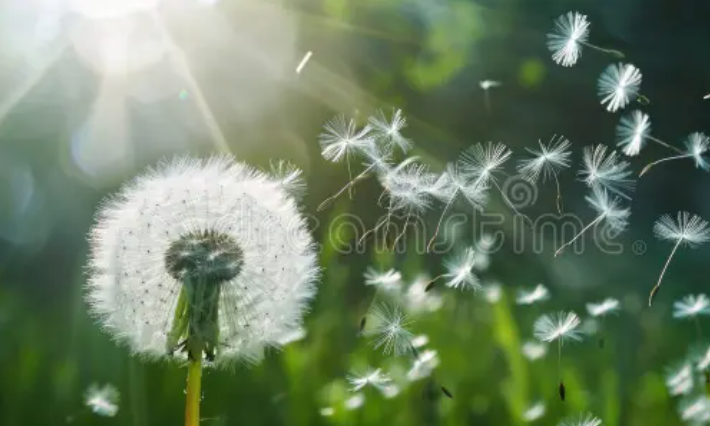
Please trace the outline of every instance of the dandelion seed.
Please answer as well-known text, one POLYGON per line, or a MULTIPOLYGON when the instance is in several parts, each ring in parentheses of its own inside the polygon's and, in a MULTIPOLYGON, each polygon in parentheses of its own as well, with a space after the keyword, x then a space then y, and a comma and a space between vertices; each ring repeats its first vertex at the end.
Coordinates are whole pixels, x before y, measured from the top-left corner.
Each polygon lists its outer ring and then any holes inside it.
POLYGON ((589 413, 575 417, 570 417, 563 420, 557 426, 602 426, 602 420, 589 413))
POLYGON ((120 397, 118 390, 113 385, 107 384, 100 387, 97 385, 90 386, 85 395, 85 405, 90 408, 92 412, 100 416, 109 417, 113 417, 117 414, 119 407, 118 405, 120 397))
POLYGON ((516 302, 521 305, 531 305, 540 302, 544 301, 549 300, 550 297, 548 289, 542 284, 538 284, 534 289, 530 290, 521 289, 518 293, 517 297, 516 302))
POLYGON ((402 280, 402 274, 394 269, 390 269, 384 272, 381 272, 369 267, 366 271, 364 275, 366 285, 379 287, 386 291, 397 291, 401 288, 402 280))
POLYGON ((639 97, 639 90, 642 79, 642 75, 639 69, 630 64, 619 63, 610 65, 603 71, 598 81, 598 93, 601 100, 601 104, 606 107, 607 111, 614 112, 627 106, 631 97, 639 97))
POLYGON ((446 396, 451 399, 453 399, 453 395, 452 394, 446 387, 442 386, 441 385, 441 390, 444 394, 446 396))
POLYGON ((710 300, 705 294, 700 294, 698 295, 691 295, 685 296, 682 300, 675 302, 673 306, 674 308, 673 317, 678 319, 687 318, 693 318, 699 315, 710 315, 710 300))
POLYGON ((545 344, 533 341, 528 341, 523 344, 522 349, 523 355, 530 361, 534 361, 540 359, 546 355, 547 351, 547 347, 545 344))
POLYGON ((312 55, 312 51, 308 51, 304 56, 300 62, 296 69, 296 73, 299 74, 305 66, 311 57, 312 55))
POLYGON ((127 185, 101 208, 91 232, 90 277, 87 300, 105 329, 110 330, 119 341, 127 343, 134 353, 153 360, 173 355, 188 361, 187 421, 196 424, 199 419, 200 379, 203 359, 217 366, 238 360, 259 361, 266 346, 277 346, 281 335, 300 327, 302 314, 315 292, 314 282, 318 275, 312 239, 293 199, 284 189, 282 179, 260 172, 225 155, 202 161, 183 157, 164 163, 127 185))
POLYGON ((394 384, 391 384, 386 386, 381 390, 381 392, 386 399, 391 399, 395 397, 401 392, 400 387, 394 384))
POLYGON ((326 417, 330 417, 334 415, 335 413, 335 409, 331 407, 323 407, 325 408, 321 408, 319 412, 321 416, 326 417))
POLYGON ((708 100, 706 99, 710 99, 710 94, 708 94, 704 96, 703 99, 708 100))
POLYGON ((450 288, 459 289, 466 289, 477 290, 481 288, 480 281, 473 271, 475 264, 475 253, 474 249, 469 247, 464 250, 453 257, 446 259, 444 265, 447 272, 441 276, 446 279, 446 286, 450 288))
POLYGON ((546 411, 546 408, 544 402, 540 401, 529 406, 523 413, 523 420, 527 422, 533 422, 543 417, 546 411))
POLYGON ((685 422, 696 424, 707 424, 710 420, 710 400, 705 394, 700 396, 690 397, 681 401, 679 405, 679 414, 682 420, 685 422))
POLYGON ((494 304, 499 302, 502 296, 503 289, 499 283, 492 282, 487 284, 483 286, 483 290, 485 299, 488 303, 494 304))
POLYGON ((406 327, 411 323, 398 307, 382 303, 374 306, 372 311, 372 315, 376 321, 375 328, 367 334, 377 336, 373 342, 375 349, 382 348, 384 355, 392 354, 395 356, 399 356, 413 352, 411 341, 413 334, 406 327))
POLYGON ((320 136, 321 153, 324 158, 333 162, 338 162, 351 156, 357 154, 364 154, 371 148, 374 141, 371 135, 371 127, 368 125, 358 131, 356 124, 353 119, 348 120, 341 114, 336 116, 325 124, 324 131, 320 136))
POLYGON ((361 393, 357 393, 346 400, 344 404, 346 409, 352 411, 360 408, 364 405, 365 401, 365 396, 361 393))
POLYGON ((426 251, 430 251, 435 240, 439 233, 444 218, 449 209, 458 198, 463 200, 475 210, 483 211, 487 201, 487 186, 485 182, 478 184, 471 184, 465 175, 461 173, 459 164, 455 164, 449 163, 446 170, 437 180, 431 188, 430 192, 436 198, 445 203, 445 206, 441 214, 434 233, 429 242, 426 251))
POLYGON ((666 271, 670 263, 678 248, 683 245, 693 248, 710 240, 710 230, 706 221, 698 216, 685 212, 679 212, 675 221, 671 215, 664 215, 654 224, 654 233, 658 239, 675 242, 675 246, 671 252, 649 297, 649 305, 650 307, 660 287, 666 271))
POLYGON ((569 12, 558 17, 554 22, 553 31, 547 35, 547 47, 553 53, 552 57, 553 61, 559 65, 566 67, 571 67, 581 58, 582 52, 582 45, 605 53, 613 55, 618 58, 624 58, 623 54, 616 50, 602 48, 588 43, 589 31, 590 24, 586 16, 576 12, 569 12))
POLYGON ((372 129, 372 135, 378 143, 386 146, 388 150, 392 150, 394 147, 398 147, 402 152, 407 152, 413 145, 412 141, 408 139, 401 134, 401 130, 407 126, 407 121, 400 109, 394 109, 392 117, 389 121, 382 110, 377 110, 374 115, 369 118, 369 123, 372 129))
POLYGON ((625 199, 630 200, 628 193, 634 190, 635 182, 629 178, 632 173, 629 169, 630 164, 619 158, 616 151, 612 151, 607 154, 607 147, 600 144, 598 145, 585 147, 583 154, 583 168, 579 171, 579 175, 582 181, 586 183, 592 189, 599 188, 603 188, 625 199))
POLYGON ((435 294, 426 292, 426 288, 431 282, 430 278, 425 275, 420 275, 410 284, 405 294, 405 305, 408 311, 413 313, 426 312, 433 312, 441 308, 443 301, 441 297, 435 294))
POLYGON ((370 368, 363 374, 358 374, 356 373, 348 375, 347 380, 350 383, 352 392, 357 392, 367 386, 373 387, 381 391, 392 382, 391 378, 379 369, 374 369, 370 368))
POLYGON ((595 187, 591 196, 585 197, 587 201, 596 212, 599 215, 570 240, 565 243, 554 253, 557 257, 564 249, 572 244, 589 229, 604 220, 612 230, 618 233, 622 232, 627 225, 630 214, 630 209, 621 207, 619 198, 611 198, 606 190, 598 187, 595 187))
POLYGON ((552 314, 542 316, 535 321, 534 326, 534 334, 536 338, 542 342, 549 343, 553 341, 558 341, 558 371, 560 379, 559 386, 559 391, 560 399, 564 402, 566 395, 566 391, 562 376, 562 346, 565 341, 578 341, 582 340, 582 333, 577 329, 580 323, 580 319, 575 313, 571 312, 559 312, 552 314))
POLYGON ((620 308, 620 302, 616 299, 608 298, 598 303, 588 303, 586 306, 588 313, 594 317, 602 317, 610 314, 619 310, 620 308))
POLYGON ((695 364, 697 371, 707 371, 710 366, 710 344, 706 343, 702 343, 695 346, 691 352, 691 359, 695 364))
POLYGON ((542 176, 543 183, 550 179, 554 179, 557 190, 557 197, 556 201, 558 212, 562 213, 561 200, 561 193, 558 175, 562 170, 570 167, 571 161, 570 159, 571 153, 570 149, 571 145, 568 139, 563 136, 558 137, 554 135, 547 146, 539 140, 540 150, 526 148, 526 150, 534 156, 532 158, 519 161, 517 170, 522 177, 533 185, 537 184, 538 180, 542 176))
POLYGON ((642 176, 648 172, 651 168, 658 164, 669 161, 689 158, 693 160, 697 168, 706 171, 710 170, 710 163, 706 156, 707 153, 710 148, 710 138, 704 134, 699 132, 695 132, 688 136, 688 137, 685 141, 685 151, 674 149, 679 154, 669 157, 665 157, 650 163, 641 171, 640 176, 642 176))
POLYGON ((677 152, 683 155, 683 151, 661 140, 654 137, 650 134, 651 130, 651 124, 649 116, 641 111, 635 110, 629 115, 622 117, 617 128, 617 145, 622 148, 622 152, 628 156, 637 156, 645 145, 646 140, 650 140, 660 145, 677 152))
POLYGON ((693 378, 693 372, 692 365, 685 360, 668 368, 667 367, 665 384, 671 396, 688 395, 692 390, 694 385, 693 378))
POLYGON ((415 359, 411 368, 407 374, 407 380, 411 382, 420 380, 429 377, 440 362, 437 351, 433 350, 425 350, 415 359))
POLYGON ((489 112, 491 111, 491 106, 489 90, 493 88, 499 87, 503 84, 501 82, 492 80, 483 80, 478 83, 480 87, 484 92, 484 101, 486 110, 489 112))

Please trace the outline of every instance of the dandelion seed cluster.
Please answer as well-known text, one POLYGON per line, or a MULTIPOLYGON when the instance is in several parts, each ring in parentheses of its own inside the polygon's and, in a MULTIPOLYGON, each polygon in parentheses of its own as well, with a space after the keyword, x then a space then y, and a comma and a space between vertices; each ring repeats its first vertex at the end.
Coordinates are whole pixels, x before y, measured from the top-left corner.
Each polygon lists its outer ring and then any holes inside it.
POLYGON ((265 346, 277 346, 283 335, 300 328, 302 315, 315 292, 314 284, 318 271, 312 239, 290 193, 297 184, 298 171, 282 164, 277 167, 285 173, 269 175, 237 162, 231 156, 219 156, 203 160, 180 157, 166 162, 138 177, 102 206, 91 234, 90 277, 87 296, 92 309, 107 330, 136 353, 152 359, 163 358, 175 350, 176 339, 171 334, 182 290, 190 317, 189 332, 212 344, 217 364, 237 360, 258 361, 265 346), (212 336, 218 336, 217 341, 209 342, 212 336))

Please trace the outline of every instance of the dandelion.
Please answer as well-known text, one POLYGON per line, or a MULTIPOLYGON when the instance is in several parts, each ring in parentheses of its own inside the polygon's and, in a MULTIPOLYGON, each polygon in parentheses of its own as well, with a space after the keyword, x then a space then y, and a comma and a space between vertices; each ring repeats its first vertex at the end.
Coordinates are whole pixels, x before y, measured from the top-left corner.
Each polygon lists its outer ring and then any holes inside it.
POLYGON ((612 230, 618 233, 623 231, 627 225, 630 214, 630 209, 621 207, 619 197, 611 198, 606 190, 598 187, 595 187, 591 196, 585 197, 587 201, 596 212, 598 216, 570 240, 559 247, 555 254, 556 257, 567 247, 571 245, 582 235, 589 229, 604 220, 612 230))
POLYGON ((347 380, 350 383, 352 392, 357 392, 367 386, 371 386, 381 391, 392 382, 390 377, 379 369, 374 369, 370 368, 363 374, 358 374, 356 373, 348 375, 347 380))
MULTIPOLYGON (((322 149, 321 154, 327 160, 334 162, 339 162, 345 159, 347 165, 349 180, 353 180, 351 164, 351 158, 358 154, 363 154, 372 149, 374 142, 370 134, 372 128, 368 125, 358 131, 356 124, 353 119, 346 120, 344 115, 341 114, 336 116, 325 124, 324 131, 320 136, 319 141, 322 149)), ((350 187, 350 194, 352 197, 352 191, 350 187)))
POLYGON ((616 299, 608 298, 598 303, 588 303, 586 306, 588 313, 594 317, 603 317, 619 310, 620 308, 620 302, 616 299))
POLYGON ((617 50, 605 49, 588 43, 590 24, 586 16, 576 12, 569 12, 560 16, 554 21, 553 31, 547 35, 547 47, 553 53, 552 57, 553 61, 559 65, 566 67, 570 67, 576 64, 582 54, 582 45, 606 53, 611 54, 619 58, 624 58, 623 54, 617 50))
POLYGON ((533 422, 539 419, 545 415, 546 409, 544 402, 538 401, 527 408, 523 413, 523 420, 527 422, 533 422))
POLYGON ((438 179, 432 187, 431 192, 433 196, 445 203, 445 206, 441 214, 434 233, 429 242, 426 251, 430 251, 435 240, 439 233, 444 218, 449 209, 458 198, 462 199, 474 209, 481 211, 484 209, 487 201, 487 187, 485 183, 471 185, 465 174, 460 173, 460 165, 449 163, 446 170, 438 179))
POLYGON ((364 405, 365 401, 365 396, 361 393, 357 393, 346 400, 344 403, 346 409, 352 411, 360 408, 364 405))
POLYGON ((674 310, 673 317, 678 319, 685 318, 693 318, 699 315, 706 315, 710 314, 710 299, 703 294, 698 295, 690 295, 685 297, 681 300, 674 303, 674 310))
POLYGON ((703 133, 699 132, 696 132, 689 135, 685 142, 685 151, 674 149, 679 154, 669 157, 665 157, 650 163, 641 171, 640 176, 642 176, 646 173, 653 167, 658 164, 669 161, 689 158, 693 160, 697 168, 706 171, 710 170, 710 165, 709 160, 705 157, 710 147, 710 138, 703 133))
POLYGON ((539 302, 548 300, 550 297, 548 289, 542 284, 538 284, 534 289, 530 290, 523 289, 519 290, 518 295, 516 301, 519 305, 532 305, 539 302))
POLYGON ((628 156, 634 156, 638 155, 648 139, 651 141, 682 154, 683 151, 651 135, 651 123, 648 115, 636 109, 629 115, 622 117, 617 128, 617 145, 622 148, 622 152, 628 156))
POLYGON ((583 154, 583 167, 579 172, 580 179, 592 189, 599 188, 603 188, 625 199, 630 200, 629 192, 633 191, 635 184, 633 180, 629 179, 632 173, 629 169, 630 164, 624 161, 619 158, 616 151, 612 151, 607 154, 607 147, 600 144, 598 145, 585 147, 583 154))
POLYGON ((299 328, 308 301, 315 293, 314 282, 318 275, 312 239, 295 203, 279 179, 237 162, 230 156, 217 156, 205 161, 180 157, 162 164, 137 178, 101 207, 91 233, 90 276, 87 297, 91 309, 105 329, 145 358, 158 359, 173 355, 188 360, 186 425, 198 425, 202 360, 218 366, 235 360, 258 361, 266 346, 278 346, 278 340, 286 332, 299 328))
POLYGON ((653 301, 659 290, 664 276, 669 265, 678 248, 683 245, 693 248, 710 240, 710 232, 707 221, 696 215, 692 215, 687 212, 678 212, 676 220, 667 214, 661 217, 654 225, 654 233, 658 239, 675 242, 674 247, 665 264, 661 272, 657 283, 653 288, 649 296, 649 306, 651 306, 653 301))
POLYGON ((702 343, 695 345, 691 352, 691 359, 694 364, 695 362, 696 370, 699 371, 706 372, 710 366, 710 344, 706 343, 702 343))
POLYGON ((639 99, 647 99, 639 95, 639 91, 642 78, 640 70, 633 65, 629 64, 618 63, 610 65, 603 71, 598 81, 598 94, 601 99, 600 103, 610 112, 614 112, 627 106, 630 97, 635 97, 639 99))
POLYGON ((440 362, 437 351, 433 350, 426 350, 421 353, 414 362, 407 374, 407 380, 411 382, 423 379, 430 376, 435 368, 439 365, 440 362))
POLYGON ((699 395, 701 396, 690 397, 681 401, 679 405, 679 414, 683 422, 695 424, 707 424, 710 420, 710 399, 705 395, 699 395))
POLYGON ((395 384, 391 384, 386 386, 381 390, 382 395, 387 399, 391 399, 397 396, 400 392, 400 387, 395 384))
POLYGON ((561 203, 561 193, 558 175, 562 170, 570 167, 571 145, 568 139, 563 136, 558 137, 554 135, 547 146, 539 140, 540 150, 525 148, 533 157, 519 161, 517 170, 522 177, 533 185, 537 184, 538 180, 542 176, 543 183, 550 179, 554 179, 557 190, 557 197, 556 202, 558 211, 561 215, 562 210, 561 203))
POLYGON ((547 347, 545 344, 533 341, 527 341, 522 346, 522 352, 525 357, 530 361, 534 361, 539 359, 545 356, 547 352, 547 347))
POLYGON ((480 281, 473 271, 475 264, 475 250, 469 247, 446 259, 444 265, 447 272, 440 275, 430 281, 425 291, 429 291, 433 287, 434 283, 440 279, 446 279, 446 286, 455 289, 468 289, 477 290, 481 288, 480 281))
POLYGON ((665 383, 671 396, 686 395, 692 391, 694 385, 692 364, 684 360, 681 362, 673 365, 666 369, 666 374, 665 383))
POLYGON ((397 306, 382 303, 380 304, 375 304, 372 310, 372 315, 375 321, 375 327, 366 334, 376 336, 372 343, 376 349, 382 348, 384 355, 392 354, 395 356, 399 356, 413 352, 413 347, 411 342, 413 335, 406 327, 411 323, 407 317, 397 306))
POLYGON ((563 420, 557 426, 598 426, 602 425, 602 420, 589 413, 575 417, 570 417, 563 420))
POLYGON ((118 390, 113 386, 109 384, 100 387, 94 384, 89 387, 85 396, 85 404, 94 413, 100 416, 109 417, 113 417, 117 414, 119 407, 118 405, 120 397, 118 390))
POLYGON ((376 286, 377 288, 381 288, 387 291, 397 291, 401 288, 402 280, 402 274, 394 269, 381 272, 369 267, 364 274, 365 284, 371 286, 376 286))
POLYGON ((379 144, 385 146, 390 150, 395 147, 399 148, 402 152, 407 152, 413 145, 412 141, 401 135, 401 130, 407 126, 407 121, 400 109, 394 109, 392 117, 389 121, 382 110, 377 110, 374 115, 369 118, 369 124, 372 129, 372 135, 379 144))
POLYGON ((562 353, 562 346, 565 341, 581 341, 582 335, 578 328, 580 324, 580 319, 575 312, 569 312, 559 312, 552 314, 542 316, 535 321, 534 326, 534 334, 536 338, 542 342, 549 343, 554 341, 558 341, 558 369, 560 378, 559 389, 559 394, 562 401, 565 400, 566 391, 562 377, 561 359, 562 353))
POLYGON ((499 302, 502 296, 503 291, 501 285, 495 282, 491 282, 486 284, 483 288, 484 296, 485 300, 489 303, 494 304, 499 302))
POLYGON ((498 81, 490 80, 486 79, 479 82, 479 86, 484 92, 484 99, 486 111, 490 112, 491 110, 490 94, 489 93, 490 89, 502 86, 502 83, 498 81))
POLYGON ((305 194, 306 190, 306 184, 302 177, 302 170, 287 161, 280 160, 270 162, 270 171, 272 176, 281 184, 282 188, 296 200, 301 200, 305 194))
POLYGON ((427 335, 419 335, 415 337, 414 337, 411 342, 412 346, 416 349, 420 348, 428 344, 429 343, 429 339, 427 335))

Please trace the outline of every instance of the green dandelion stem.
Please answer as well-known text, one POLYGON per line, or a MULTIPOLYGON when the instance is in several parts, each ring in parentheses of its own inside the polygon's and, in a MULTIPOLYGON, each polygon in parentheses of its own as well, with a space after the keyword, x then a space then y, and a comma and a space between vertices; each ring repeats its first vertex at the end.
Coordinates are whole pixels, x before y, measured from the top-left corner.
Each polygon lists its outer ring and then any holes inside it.
POLYGON ((200 421, 201 380, 202 366, 202 358, 201 356, 189 361, 188 370, 186 395, 185 418, 185 426, 198 426, 200 421))

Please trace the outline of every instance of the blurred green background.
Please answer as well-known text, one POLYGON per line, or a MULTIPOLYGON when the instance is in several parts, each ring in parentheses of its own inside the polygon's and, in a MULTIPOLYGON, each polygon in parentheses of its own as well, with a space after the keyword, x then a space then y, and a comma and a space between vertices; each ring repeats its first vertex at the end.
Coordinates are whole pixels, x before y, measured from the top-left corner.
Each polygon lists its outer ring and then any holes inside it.
MULTIPOLYGON (((493 305, 479 294, 442 291, 442 309, 413 316, 412 331, 427 335, 441 362, 434 375, 455 397, 422 398, 427 380, 412 383, 392 400, 368 389, 361 409, 345 410, 348 371, 363 365, 381 366, 401 377, 410 361, 381 356, 358 333, 358 325, 373 295, 362 279, 367 266, 398 268, 408 283, 424 272, 434 277, 443 271, 442 255, 368 249, 364 253, 344 254, 338 244, 352 237, 330 225, 337 214, 352 213, 371 226, 382 212, 375 204, 379 189, 375 179, 360 184, 353 202, 344 197, 332 208, 316 213, 317 204, 347 182, 347 168, 322 160, 317 140, 323 123, 338 112, 363 120, 376 108, 401 107, 411 122, 405 133, 416 142, 415 152, 437 172, 470 144, 491 140, 504 142, 516 152, 561 133, 574 144, 574 169, 578 169, 581 147, 598 143, 615 144, 615 127, 621 115, 604 112, 596 96, 596 77, 615 58, 587 49, 575 68, 555 66, 544 43, 554 18, 572 9, 587 14, 591 22, 590 43, 621 50, 643 73, 642 93, 652 101, 644 110, 652 116, 654 136, 678 144, 689 132, 709 130, 710 102, 702 99, 710 90, 710 5, 707 1, 617 0, 426 0, 162 1, 157 7, 162 29, 143 10, 133 17, 82 15, 68 1, 2 0, 0 11, 0 425, 82 424, 173 425, 183 421, 185 371, 170 363, 143 363, 112 342, 88 316, 83 296, 88 229, 100 200, 144 167, 171 153, 230 151, 242 160, 265 168, 272 158, 288 159, 304 169, 309 191, 303 207, 312 220, 324 272, 318 295, 306 320, 307 337, 269 354, 261 365, 205 373, 202 411, 205 424, 519 425, 523 411, 538 399, 547 405, 546 415, 532 424, 556 424, 561 417, 591 410, 610 426, 680 425, 676 401, 663 386, 666 367, 685 355, 698 338, 692 324, 672 320, 671 303, 685 294, 705 291, 708 247, 678 252, 653 310, 643 302, 672 247, 652 238, 652 223, 662 214, 688 210, 710 219, 707 175, 687 162, 669 163, 642 178, 634 195, 630 229, 620 238, 624 253, 610 256, 592 248, 554 260, 552 246, 534 254, 527 239, 521 252, 508 244, 492 256, 492 265, 482 277, 503 283, 503 298, 493 305), (539 314, 562 309, 585 313, 585 304, 610 296, 622 300, 622 312, 604 323, 606 346, 600 351, 594 338, 565 348, 563 359, 569 400, 559 402, 556 354, 531 363, 522 356, 521 344, 532 337, 532 324, 539 314), (121 393, 119 413, 113 418, 95 416, 84 405, 84 393, 91 383, 113 383, 121 393), (515 306, 515 290, 545 282, 553 299, 533 307, 515 306), (489 111, 478 83, 487 78, 504 83, 491 91, 489 111), (124 26, 130 17, 132 33, 116 42, 106 30, 124 26), (314 54, 300 74, 293 71, 307 50, 314 54), (322 407, 335 407, 333 417, 320 416, 322 407), (638 255, 630 247, 640 240, 646 249, 638 255)), ((584 200, 586 189, 569 170, 561 176, 565 210, 594 219, 584 200)), ((541 187, 537 202, 524 211, 534 217, 554 210, 554 185, 541 187)), ((636 171, 665 152, 651 145, 630 161, 636 171)), ((478 235, 470 223, 456 238, 457 245, 471 245, 478 235)), ((510 215, 497 196, 488 209, 510 215)), ((512 237, 511 219, 498 228, 512 237)), ((426 217, 435 224, 440 209, 426 217)))

